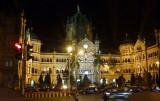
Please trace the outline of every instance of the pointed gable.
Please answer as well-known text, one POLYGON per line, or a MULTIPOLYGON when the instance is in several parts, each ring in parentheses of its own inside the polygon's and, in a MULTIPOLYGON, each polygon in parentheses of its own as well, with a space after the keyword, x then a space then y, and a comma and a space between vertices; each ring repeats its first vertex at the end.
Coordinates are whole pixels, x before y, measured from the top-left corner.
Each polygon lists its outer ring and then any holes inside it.
POLYGON ((145 44, 143 39, 138 38, 136 42, 134 47, 134 51, 137 52, 144 50, 145 50, 145 44))
POLYGON ((85 38, 79 42, 78 45, 79 48, 83 48, 83 45, 86 44, 88 45, 87 51, 90 52, 94 52, 95 53, 96 52, 96 48, 93 42, 86 38, 85 38))

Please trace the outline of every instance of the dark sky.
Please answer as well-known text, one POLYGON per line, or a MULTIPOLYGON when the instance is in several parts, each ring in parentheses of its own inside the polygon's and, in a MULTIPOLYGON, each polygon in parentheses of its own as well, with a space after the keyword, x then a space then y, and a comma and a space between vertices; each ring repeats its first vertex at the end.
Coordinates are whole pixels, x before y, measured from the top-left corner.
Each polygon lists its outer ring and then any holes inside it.
POLYGON ((159 26, 160 22, 158 18, 160 18, 160 14, 158 6, 160 6, 159 1, 157 0, 12 0, 10 1, 15 1, 14 4, 19 5, 16 7, 24 8, 26 15, 27 19, 27 23, 29 27, 33 27, 34 29, 35 34, 42 40, 43 44, 43 48, 50 50, 54 48, 56 49, 54 50, 65 50, 61 47, 64 47, 65 35, 65 25, 67 17, 71 17, 76 12, 76 8, 77 4, 79 4, 81 12, 87 16, 88 20, 92 22, 93 29, 94 35, 97 33, 101 42, 101 48, 103 52, 107 52, 113 50, 117 50, 119 45, 125 38, 125 33, 128 33, 128 37, 132 40, 135 40, 137 37, 137 33, 141 33, 147 37, 148 40, 151 36, 153 39, 153 32, 154 28, 159 26), (19 1, 23 1, 21 3, 15 3, 19 1))

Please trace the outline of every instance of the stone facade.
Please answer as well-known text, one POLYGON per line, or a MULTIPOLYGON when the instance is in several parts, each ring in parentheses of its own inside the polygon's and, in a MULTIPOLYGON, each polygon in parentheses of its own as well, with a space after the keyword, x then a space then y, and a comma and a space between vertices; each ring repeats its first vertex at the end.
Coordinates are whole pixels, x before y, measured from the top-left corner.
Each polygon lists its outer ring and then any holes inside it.
POLYGON ((99 83, 102 78, 106 78, 107 81, 111 83, 112 82, 121 75, 123 74, 126 80, 130 80, 130 77, 132 73, 143 76, 144 72, 147 71, 151 73, 153 77, 158 73, 159 55, 158 56, 159 52, 158 42, 160 35, 160 31, 155 31, 155 44, 149 45, 148 47, 147 42, 148 41, 141 37, 143 36, 138 36, 138 37, 135 43, 127 42, 120 44, 119 49, 117 52, 119 54, 101 54, 99 48, 99 43, 100 43, 98 39, 94 40, 93 41, 91 36, 93 35, 93 34, 91 30, 91 26, 89 22, 84 15, 80 12, 79 8, 78 7, 77 13, 69 19, 67 20, 66 31, 67 36, 66 39, 66 47, 70 45, 73 49, 72 53, 59 53, 55 52, 45 53, 41 52, 41 41, 37 39, 31 37, 29 42, 33 47, 33 59, 27 61, 26 76, 26 83, 29 84, 31 83, 31 80, 33 80, 37 83, 38 83, 38 79, 40 74, 46 75, 46 73, 51 73, 52 84, 56 84, 56 80, 57 74, 60 74, 63 79, 63 82, 66 83, 66 76, 63 75, 66 70, 70 70, 70 75, 73 75, 75 79, 79 79, 84 77, 86 74, 92 83, 98 82, 99 83), (85 49, 84 45, 88 45, 85 49), (79 52, 83 52, 80 55, 79 52), (96 60, 100 61, 96 63, 96 60))

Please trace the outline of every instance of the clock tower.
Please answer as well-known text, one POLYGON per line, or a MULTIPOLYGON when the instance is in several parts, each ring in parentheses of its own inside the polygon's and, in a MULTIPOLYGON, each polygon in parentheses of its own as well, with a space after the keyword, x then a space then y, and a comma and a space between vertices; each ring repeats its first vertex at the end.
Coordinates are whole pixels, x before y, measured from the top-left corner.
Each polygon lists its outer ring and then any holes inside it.
POLYGON ((70 45, 73 47, 74 55, 75 58, 73 62, 75 62, 76 65, 74 65, 71 67, 73 71, 73 75, 74 75, 76 79, 84 79, 84 77, 88 77, 89 81, 92 83, 97 82, 96 76, 97 76, 96 66, 94 65, 95 59, 95 54, 97 54, 99 50, 99 42, 97 39, 94 43, 93 40, 92 36, 93 34, 91 24, 87 19, 85 15, 83 15, 80 11, 79 6, 77 6, 77 10, 76 14, 74 14, 71 18, 67 19, 66 30, 66 40, 67 46, 70 45))

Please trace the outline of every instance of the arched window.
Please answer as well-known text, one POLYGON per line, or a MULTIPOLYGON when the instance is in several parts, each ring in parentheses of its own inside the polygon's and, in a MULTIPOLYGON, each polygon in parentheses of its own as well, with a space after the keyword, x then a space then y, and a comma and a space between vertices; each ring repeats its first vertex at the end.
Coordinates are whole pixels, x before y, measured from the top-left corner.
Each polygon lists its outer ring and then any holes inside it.
POLYGON ((56 62, 59 62, 57 57, 56 62))
POLYGON ((34 73, 34 68, 32 68, 32 73, 34 73))
POLYGON ((44 62, 44 58, 42 58, 42 62, 44 62))
POLYGON ((129 58, 128 61, 129 62, 131 62, 129 58))
POLYGON ((50 62, 52 62, 52 59, 50 57, 50 62))
POLYGON ((47 62, 49 62, 49 58, 47 58, 47 62))

